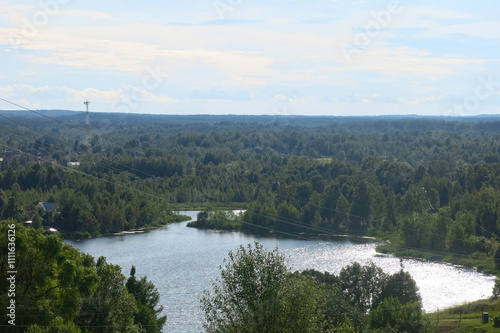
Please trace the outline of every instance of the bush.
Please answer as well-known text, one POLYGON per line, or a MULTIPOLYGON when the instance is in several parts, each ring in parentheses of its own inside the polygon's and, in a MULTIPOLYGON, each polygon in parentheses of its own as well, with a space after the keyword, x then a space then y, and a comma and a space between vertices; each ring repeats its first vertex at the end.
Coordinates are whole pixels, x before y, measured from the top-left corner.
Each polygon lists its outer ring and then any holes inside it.
POLYGON ((211 292, 206 291, 202 299, 202 307, 205 312, 205 319, 204 326, 207 333, 242 332, 304 333, 311 332, 319 332, 324 321, 324 316, 322 312, 322 290, 316 286, 311 278, 291 275, 288 268, 284 257, 275 250, 267 253, 260 244, 256 243, 254 249, 250 245, 246 249, 242 245, 236 253, 230 251, 229 256, 221 270, 221 276, 211 292))
POLYGON ((495 278, 495 284, 493 289, 491 298, 492 300, 496 300, 500 298, 500 280, 497 276, 497 278, 495 278))
POLYGON ((427 331, 427 325, 422 316, 421 304, 418 302, 414 302, 402 303, 396 298, 389 297, 369 314, 369 324, 372 329, 384 329, 384 331, 388 331, 416 333, 425 332, 427 331))
POLYGON ((499 328, 500 326, 500 316, 495 316, 493 320, 494 322, 494 327, 499 328))

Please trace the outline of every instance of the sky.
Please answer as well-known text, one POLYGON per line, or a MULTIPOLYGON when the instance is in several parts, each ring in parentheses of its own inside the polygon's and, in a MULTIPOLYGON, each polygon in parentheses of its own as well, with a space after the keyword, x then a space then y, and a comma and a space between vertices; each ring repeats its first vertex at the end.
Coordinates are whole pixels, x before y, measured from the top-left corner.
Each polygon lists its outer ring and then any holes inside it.
MULTIPOLYGON (((500 113, 500 1, 496 0, 418 0, 365 0, 187 0, 183 1, 53 0, 28 1, 20 0, 0 0, 0 97, 31 109, 85 110, 84 100, 90 101, 90 111, 162 114, 244 114, 352 116, 405 114, 459 116, 500 113)), ((0 100, 0 110, 14 110, 19 108, 0 100)))

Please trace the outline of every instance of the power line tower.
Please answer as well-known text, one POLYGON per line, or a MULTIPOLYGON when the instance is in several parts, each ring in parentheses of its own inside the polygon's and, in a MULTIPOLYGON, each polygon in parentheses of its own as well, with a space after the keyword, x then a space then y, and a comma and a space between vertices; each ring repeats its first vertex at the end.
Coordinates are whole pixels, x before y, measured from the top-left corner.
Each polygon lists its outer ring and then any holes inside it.
POLYGON ((85 101, 84 103, 86 106, 86 111, 85 130, 85 140, 84 145, 86 150, 89 151, 91 146, 90 145, 90 125, 89 110, 89 106, 90 102, 89 101, 85 101))

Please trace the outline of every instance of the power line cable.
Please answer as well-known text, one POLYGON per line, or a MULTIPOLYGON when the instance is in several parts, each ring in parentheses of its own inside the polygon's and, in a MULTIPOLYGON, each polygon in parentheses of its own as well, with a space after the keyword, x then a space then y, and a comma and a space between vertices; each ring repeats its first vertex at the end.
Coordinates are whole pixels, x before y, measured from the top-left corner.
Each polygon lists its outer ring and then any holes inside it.
MULTIPOLYGON (((62 121, 54 117, 49 116, 42 113, 23 106, 0 97, 0 100, 28 111, 44 117, 51 120, 55 121, 61 124, 69 127, 83 133, 83 136, 87 134, 86 130, 75 126, 67 122, 62 121)), ((138 172, 147 176, 154 177, 154 176, 143 171, 129 166, 120 165, 131 170, 138 172)), ((28 128, 32 130, 36 130, 19 122, 15 121, 0 113, 0 116, 13 122, 17 123, 17 124, 28 128)), ((45 133, 45 134, 51 136, 57 140, 61 140, 54 137, 49 134, 45 133)), ((99 137, 103 139, 105 138, 99 137)))
MULTIPOLYGON (((332 229, 321 227, 313 227, 305 225, 299 221, 289 219, 277 216, 273 217, 261 215, 262 217, 269 218, 273 218, 279 222, 288 224, 297 227, 299 227, 318 232, 323 232, 340 235, 332 229)), ((13 105, 17 106, 26 110, 45 117, 76 129, 85 133, 85 131, 70 124, 59 120, 55 118, 51 117, 9 101, 3 98, 0 98, 2 100, 13 105)), ((373 222, 379 222, 378 220, 355 215, 351 213, 340 212, 334 209, 328 207, 316 205, 310 203, 306 203, 321 209, 324 209, 344 214, 348 217, 353 217, 373 222)), ((86 174, 82 172, 83 174, 97 179, 101 181, 105 181, 116 185, 122 187, 138 191, 137 189, 131 188, 119 183, 114 182, 98 177, 86 174)), ((9 120, 17 124, 29 128, 27 129, 35 130, 23 124, 0 114, 0 116, 9 120)), ((121 170, 111 168, 106 166, 101 166, 114 171, 120 172, 121 170)), ((60 139, 56 138, 48 133, 43 133, 59 141, 60 139)), ((174 204, 181 204, 175 201, 169 200, 168 201, 174 204)), ((275 232, 282 232, 275 229, 271 229, 275 232)), ((296 199, 292 199, 304 203, 306 202, 296 199)), ((147 195, 154 196, 148 192, 147 195)), ((143 171, 134 169, 143 173, 143 171)), ((419 231, 415 229, 411 229, 414 231, 419 231)), ((254 223, 250 225, 256 226, 254 223)), ((70 170, 75 171, 74 168, 70 170)), ((263 227, 262 225, 257 227, 263 227)), ((149 175, 153 177, 153 175, 149 175)))

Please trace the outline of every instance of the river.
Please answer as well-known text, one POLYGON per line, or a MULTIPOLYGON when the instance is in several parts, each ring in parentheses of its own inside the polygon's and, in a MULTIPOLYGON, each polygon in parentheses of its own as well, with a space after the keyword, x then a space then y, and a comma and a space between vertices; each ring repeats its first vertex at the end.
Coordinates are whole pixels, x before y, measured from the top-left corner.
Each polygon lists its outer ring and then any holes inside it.
MULTIPOLYGON (((255 236, 238 232, 222 232, 186 228, 187 221, 166 226, 146 233, 120 236, 105 237, 80 241, 68 241, 66 242, 96 257, 105 256, 108 262, 121 266, 124 274, 128 277, 132 263, 137 268, 136 277, 146 275, 156 286, 161 296, 160 302, 167 316, 164 332, 174 333, 189 332, 202 332, 203 313, 200 308, 199 298, 204 290, 209 289, 219 275, 219 268, 229 251, 236 251, 240 245, 252 244, 257 241, 270 251, 277 247, 288 259, 292 270, 314 269, 338 274, 343 267, 355 261, 363 265, 373 262, 389 274, 400 270, 401 260, 389 255, 378 255, 375 250, 377 243, 372 241, 360 242, 347 239, 331 241, 286 239, 255 236)), ((402 263, 405 270, 411 274, 417 283, 422 297, 424 310, 431 311, 491 296, 495 278, 478 273, 473 270, 442 264, 416 260, 404 259, 402 263)), ((197 211, 188 211, 181 214, 196 217, 197 211)))

